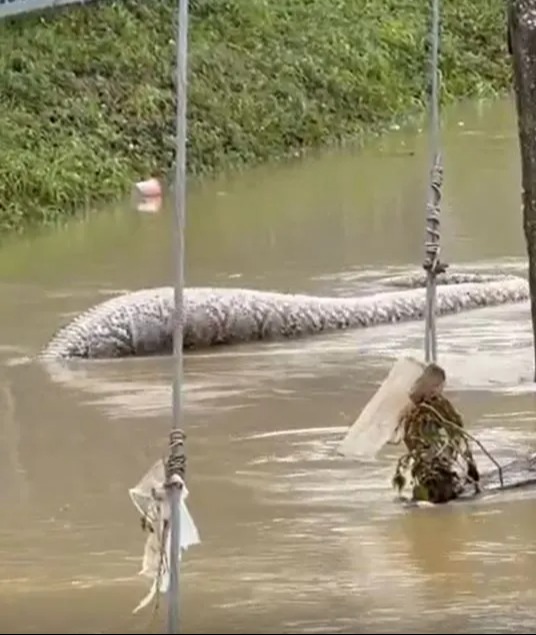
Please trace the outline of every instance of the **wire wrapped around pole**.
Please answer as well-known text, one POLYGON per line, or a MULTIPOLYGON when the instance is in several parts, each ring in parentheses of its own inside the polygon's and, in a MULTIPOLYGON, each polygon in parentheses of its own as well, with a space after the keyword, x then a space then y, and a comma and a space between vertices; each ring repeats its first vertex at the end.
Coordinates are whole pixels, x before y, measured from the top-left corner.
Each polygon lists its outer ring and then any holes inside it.
POLYGON ((439 99, 439 59, 440 21, 439 0, 432 0, 431 56, 430 116, 431 124, 431 132, 430 136, 431 152, 430 184, 426 215, 426 231, 424 268, 427 274, 425 321, 425 354, 426 362, 436 361, 437 357, 436 314, 436 279, 437 275, 444 272, 448 266, 440 262, 440 222, 441 190, 443 182, 443 170, 439 148, 440 142, 439 99))
POLYGON ((184 448, 184 443, 186 439, 186 436, 182 429, 174 429, 170 431, 169 440, 169 456, 166 465, 166 482, 170 483, 175 475, 178 475, 184 482, 186 473, 186 456, 184 448))

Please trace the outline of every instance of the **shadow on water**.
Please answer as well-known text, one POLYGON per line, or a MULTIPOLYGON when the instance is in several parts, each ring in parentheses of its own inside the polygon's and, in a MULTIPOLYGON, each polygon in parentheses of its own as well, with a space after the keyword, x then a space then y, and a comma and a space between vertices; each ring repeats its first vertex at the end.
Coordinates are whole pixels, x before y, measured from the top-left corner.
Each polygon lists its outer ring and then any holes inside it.
MULTIPOLYGON (((188 554, 183 567, 183 632, 262 633, 371 632, 532 632, 536 590, 533 492, 517 493, 437 510, 404 510, 394 504, 390 481, 395 454, 391 448, 367 464, 345 461, 333 454, 335 445, 399 354, 422 355, 422 323, 409 323, 298 341, 208 351, 187 357, 185 395, 190 503, 203 543, 188 554)), ((3 633, 102 633, 162 631, 162 614, 151 624, 151 614, 130 615, 147 587, 138 577, 144 537, 126 492, 164 451, 171 418, 171 360, 159 358, 76 364, 48 369, 20 361, 35 354, 59 324, 111 293, 171 281, 170 212, 146 217, 119 209, 71 224, 60 231, 7 246, 0 253, 2 317, 0 395, 0 495, 4 511, 0 537, 0 627, 3 633)), ((427 148, 425 135, 401 130, 358 153, 349 149, 192 187, 189 195, 187 241, 187 283, 225 285, 343 295, 374 292, 382 276, 417 268, 422 254, 427 148)), ((473 268, 525 270, 521 229, 517 143, 511 102, 465 105, 450 110, 445 123, 444 257, 451 263, 473 268)), ((476 435, 503 462, 533 447, 536 424, 529 311, 526 305, 481 310, 439 320, 440 360, 447 367, 451 393, 476 435)))

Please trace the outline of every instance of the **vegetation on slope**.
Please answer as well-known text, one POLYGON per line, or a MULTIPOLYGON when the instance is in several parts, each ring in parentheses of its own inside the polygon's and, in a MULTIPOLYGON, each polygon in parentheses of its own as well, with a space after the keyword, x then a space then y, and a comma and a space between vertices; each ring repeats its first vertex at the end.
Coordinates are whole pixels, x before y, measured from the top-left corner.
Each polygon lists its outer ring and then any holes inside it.
MULTIPOLYGON (((309 148, 357 136, 422 109, 426 93, 428 2, 409 0, 190 0, 189 171, 195 175, 281 157, 309 148)), ((120 196, 137 179, 168 173, 173 157, 175 104, 173 81, 176 0, 102 0, 84 5, 0 22, 0 231, 19 231, 26 227, 54 223, 88 206, 120 196)), ((443 4, 442 63, 445 99, 493 93, 507 88, 511 74, 505 48, 505 28, 503 0, 453 0, 443 4)))

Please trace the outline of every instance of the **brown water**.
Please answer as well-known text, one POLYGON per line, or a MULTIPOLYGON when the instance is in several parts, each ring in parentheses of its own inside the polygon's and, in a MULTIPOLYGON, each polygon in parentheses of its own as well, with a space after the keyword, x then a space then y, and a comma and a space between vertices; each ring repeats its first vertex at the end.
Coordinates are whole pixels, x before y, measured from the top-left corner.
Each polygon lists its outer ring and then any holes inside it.
MULTIPOLYGON (((365 465, 334 457, 333 448, 400 353, 422 355, 421 322, 275 345, 254 345, 191 356, 186 359, 186 418, 190 506, 203 540, 187 554, 182 571, 182 627, 184 633, 435 632, 533 632, 536 609, 536 506, 529 492, 434 510, 405 511, 395 504, 390 486, 393 452, 365 465)), ((95 216, 56 233, 15 244, 0 251, 1 348, 0 417, 0 630, 7 633, 87 633, 162 632, 165 604, 153 624, 150 610, 132 617, 131 612, 148 588, 138 574, 145 537, 127 492, 165 450, 171 415, 171 366, 169 358, 90 364, 48 377, 40 367, 18 362, 37 351, 61 322, 115 291, 171 282, 170 215, 142 216, 127 209, 95 216)), ((265 168, 190 190, 186 260, 188 283, 339 294, 370 293, 380 275, 419 267, 422 251, 427 149, 425 135, 400 130, 363 151, 336 152, 278 167, 265 168)), ((444 136, 446 171, 443 230, 445 259, 453 264, 492 269, 523 269, 525 254, 521 228, 517 139, 512 104, 505 102, 464 105, 446 113, 444 136)), ((468 312, 439 320, 440 360, 448 369, 451 392, 473 430, 502 461, 536 445, 530 323, 527 305, 468 312)))

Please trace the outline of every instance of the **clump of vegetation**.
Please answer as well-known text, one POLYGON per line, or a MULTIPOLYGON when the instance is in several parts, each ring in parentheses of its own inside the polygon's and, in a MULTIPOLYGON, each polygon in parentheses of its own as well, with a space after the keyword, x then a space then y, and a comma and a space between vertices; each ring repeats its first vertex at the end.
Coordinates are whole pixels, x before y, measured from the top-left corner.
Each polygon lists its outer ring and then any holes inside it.
MULTIPOLYGON (((426 95, 428 2, 392 0, 190 0, 189 155, 189 172, 196 175, 281 157, 376 130, 402 116, 423 110, 426 95)), ((0 231, 20 231, 27 227, 56 223, 91 205, 120 196, 137 179, 169 173, 174 151, 174 50, 176 1, 104 0, 57 11, 3 21, 0 26, 0 231)), ((443 5, 442 62, 445 99, 488 94, 507 88, 511 75, 506 51, 503 0, 453 0, 443 5)))

